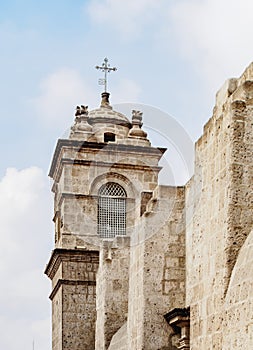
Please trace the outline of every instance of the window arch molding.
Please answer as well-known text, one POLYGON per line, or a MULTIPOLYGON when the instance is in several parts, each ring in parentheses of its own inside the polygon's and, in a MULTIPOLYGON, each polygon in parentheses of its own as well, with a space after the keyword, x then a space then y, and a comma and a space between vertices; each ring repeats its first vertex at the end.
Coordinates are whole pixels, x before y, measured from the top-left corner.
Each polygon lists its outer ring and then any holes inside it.
POLYGON ((122 187, 123 187, 126 193, 126 197, 129 198, 135 198, 136 196, 136 191, 133 185, 129 179, 123 175, 117 173, 111 172, 107 172, 95 178, 91 184, 89 194, 92 196, 96 197, 98 194, 100 188, 107 183, 112 182, 114 182, 118 184, 122 187))
POLYGON ((126 192, 124 188, 115 182, 107 182, 101 186, 98 192, 98 199, 97 232, 100 238, 113 238, 116 236, 121 236, 126 235, 126 192))

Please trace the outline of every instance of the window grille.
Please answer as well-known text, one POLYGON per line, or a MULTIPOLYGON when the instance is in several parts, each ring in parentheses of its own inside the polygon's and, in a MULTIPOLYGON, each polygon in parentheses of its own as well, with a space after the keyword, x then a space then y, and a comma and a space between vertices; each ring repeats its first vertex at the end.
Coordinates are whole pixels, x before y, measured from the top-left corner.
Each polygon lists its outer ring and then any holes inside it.
POLYGON ((109 182, 101 187, 98 194, 98 233, 100 237, 105 238, 112 238, 118 235, 126 235, 126 193, 124 189, 119 185, 113 182, 109 182))

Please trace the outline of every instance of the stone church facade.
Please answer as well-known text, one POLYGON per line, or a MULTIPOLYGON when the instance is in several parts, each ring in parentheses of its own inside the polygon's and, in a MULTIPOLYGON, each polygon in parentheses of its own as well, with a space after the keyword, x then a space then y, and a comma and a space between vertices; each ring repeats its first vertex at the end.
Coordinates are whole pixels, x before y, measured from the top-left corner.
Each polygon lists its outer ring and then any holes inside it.
POLYGON ((204 127, 203 134, 195 145, 195 173, 184 187, 158 185, 159 161, 166 149, 153 147, 142 129, 142 112, 133 111, 131 122, 125 115, 113 110, 109 102, 109 93, 103 93, 100 108, 88 112, 88 106, 78 107, 69 138, 58 140, 53 157, 49 175, 53 180, 55 236, 55 247, 44 272, 52 281, 52 350, 59 350, 226 350, 253 349, 253 112, 253 63, 240 78, 228 80, 217 94, 212 117, 204 127))

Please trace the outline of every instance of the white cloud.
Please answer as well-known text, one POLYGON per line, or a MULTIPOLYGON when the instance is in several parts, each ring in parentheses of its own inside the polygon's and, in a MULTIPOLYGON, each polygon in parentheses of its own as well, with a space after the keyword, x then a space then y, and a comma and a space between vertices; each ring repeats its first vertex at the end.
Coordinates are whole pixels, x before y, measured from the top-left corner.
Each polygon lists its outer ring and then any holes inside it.
POLYGON ((10 350, 18 349, 23 350, 31 348, 33 337, 38 343, 38 349, 47 350, 50 345, 50 324, 49 320, 50 308, 48 297, 50 290, 50 285, 43 273, 51 248, 53 229, 51 224, 52 210, 48 179, 42 170, 36 167, 31 167, 19 171, 14 168, 7 169, 5 176, 0 180, 0 212, 1 217, 0 250, 1 263, 0 268, 0 277, 2 282, 0 290, 0 300, 1 314, 0 321, 1 329, 0 348, 10 350), (44 332, 46 327, 48 331, 44 332))
POLYGON ((172 45, 177 45, 182 57, 192 65, 199 74, 207 82, 207 86, 216 90, 228 77, 238 76, 251 61, 253 56, 253 49, 251 42, 253 31, 251 20, 253 9, 253 4, 251 0, 222 0, 180 0, 168 2, 163 0, 154 1, 150 0, 131 0, 123 3, 117 0, 93 0, 85 7, 93 21, 115 31, 122 37, 133 40, 141 35, 145 38, 149 36, 151 48, 160 46, 163 51, 166 47, 168 53, 172 51, 172 45))
POLYGON ((54 126, 60 126, 65 127, 70 126, 69 124, 73 122, 74 116, 75 106, 82 104, 96 105, 97 101, 97 95, 83 80, 77 70, 66 68, 62 68, 44 78, 40 85, 41 94, 37 97, 31 100, 33 107, 38 118, 51 127, 54 126))
POLYGON ((252 39, 253 33, 252 20, 253 4, 251 0, 241 0, 240 2, 236 0, 194 0, 190 1, 182 0, 174 3, 170 11, 170 21, 172 21, 174 32, 177 38, 182 55, 193 63, 195 67, 209 84, 213 88, 217 89, 217 85, 222 84, 224 80, 231 76, 239 75, 252 59, 253 55, 252 39))
POLYGON ((117 86, 116 85, 114 90, 112 87, 112 103, 119 103, 134 102, 138 102, 139 100, 142 89, 141 88, 136 82, 130 79, 122 79, 117 86))
POLYGON ((88 12, 94 22, 104 24, 109 27, 116 28, 123 37, 128 39, 132 39, 137 37, 143 30, 146 24, 155 19, 154 12, 158 12, 163 0, 153 1, 155 0, 129 0, 124 2, 117 0, 92 0, 88 6, 88 12))

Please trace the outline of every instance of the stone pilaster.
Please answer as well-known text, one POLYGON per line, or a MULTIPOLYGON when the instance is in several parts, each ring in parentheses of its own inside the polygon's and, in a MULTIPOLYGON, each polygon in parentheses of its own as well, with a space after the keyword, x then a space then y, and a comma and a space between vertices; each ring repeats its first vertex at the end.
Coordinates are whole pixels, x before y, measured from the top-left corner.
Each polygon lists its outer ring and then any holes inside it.
POLYGON ((52 303, 52 350, 90 350, 95 348, 95 331, 96 309, 96 273, 98 268, 99 258, 99 253, 96 251, 88 251, 80 249, 73 250, 69 249, 55 249, 53 252, 45 271, 47 275, 52 281, 52 292, 50 296, 52 303))

